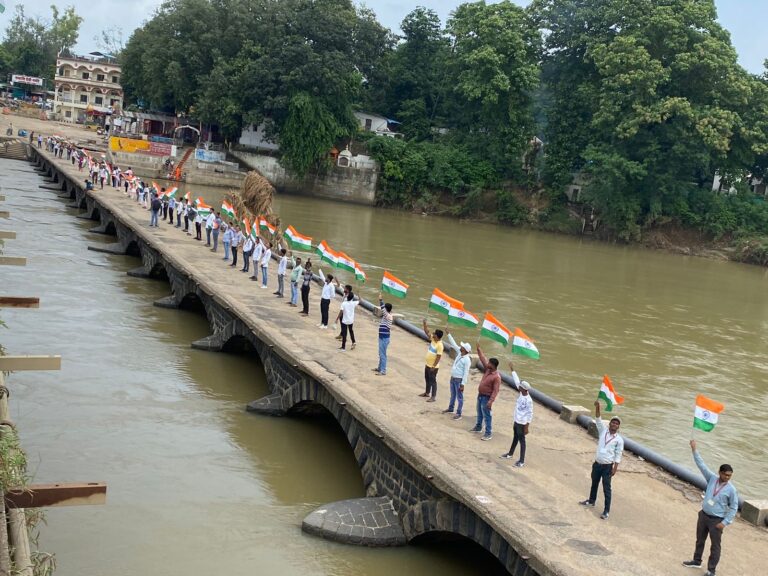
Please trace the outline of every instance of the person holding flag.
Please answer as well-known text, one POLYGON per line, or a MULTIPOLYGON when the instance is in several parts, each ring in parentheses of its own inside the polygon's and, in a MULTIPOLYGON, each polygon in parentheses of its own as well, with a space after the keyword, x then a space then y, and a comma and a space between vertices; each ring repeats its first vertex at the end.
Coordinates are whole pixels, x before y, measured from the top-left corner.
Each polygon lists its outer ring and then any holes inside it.
POLYGON ((457 408, 452 420, 460 420, 462 417, 462 412, 464 400, 464 390, 467 383, 471 366, 471 344, 464 342, 457 344, 450 331, 446 329, 447 344, 456 354, 450 376, 450 398, 448 407, 442 413, 453 414, 455 404, 457 408))
POLYGON ((482 432, 483 423, 485 420, 485 432, 481 440, 488 441, 492 439, 492 406, 499 393, 501 382, 501 378, 498 368, 499 362, 497 358, 492 358, 488 359, 483 352, 478 341, 477 346, 478 357, 484 369, 484 373, 478 387, 477 408, 477 418, 475 426, 469 432, 482 432))
MULTIPOLYGON (((724 529, 732 523, 738 511, 739 499, 737 492, 731 481, 734 469, 728 464, 722 464, 716 474, 709 469, 698 451, 696 442, 693 438, 690 443, 694 460, 707 483, 701 510, 699 511, 696 530, 696 541, 693 560, 683 562, 683 566, 700 569, 707 536, 710 540, 710 554, 708 559, 706 576, 715 576, 721 553, 721 540, 724 529)), ((701 395, 697 397, 694 427, 710 432, 717 420, 717 415, 724 409, 723 405, 701 395)))
POLYGON ((608 519, 611 507, 612 492, 611 483, 612 478, 616 473, 621 460, 624 446, 624 441, 619 432, 621 422, 618 417, 612 417, 607 428, 601 417, 600 404, 597 399, 594 403, 598 440, 595 458, 592 466, 591 477, 591 484, 589 498, 580 502, 581 505, 594 507, 596 501, 598 488, 601 480, 603 484, 604 500, 604 509, 600 519, 608 519))
MULTIPOLYGON (((506 459, 512 458, 516 449, 518 444, 520 445, 520 457, 514 465, 519 468, 524 467, 525 463, 526 447, 526 437, 529 431, 530 425, 533 415, 533 403, 530 393, 530 385, 525 381, 520 381, 519 378, 516 382, 516 386, 519 392, 515 410, 513 426, 513 440, 510 448, 508 452, 501 455, 501 458, 506 459)), ((510 368, 512 372, 516 376, 512 363, 510 361, 510 368)))
POLYGON ((427 402, 436 402, 438 366, 443 354, 444 349, 444 345, 442 341, 443 331, 438 329, 433 332, 429 331, 426 318, 423 321, 423 330, 429 341, 427 353, 425 359, 425 392, 418 396, 427 398, 427 402))
POLYGON ((391 303, 384 303, 382 296, 382 291, 380 291, 378 296, 381 315, 378 333, 379 337, 378 341, 379 361, 377 368, 373 369, 376 375, 386 375, 387 365, 387 352, 390 341, 393 318, 392 311, 393 307, 391 303))

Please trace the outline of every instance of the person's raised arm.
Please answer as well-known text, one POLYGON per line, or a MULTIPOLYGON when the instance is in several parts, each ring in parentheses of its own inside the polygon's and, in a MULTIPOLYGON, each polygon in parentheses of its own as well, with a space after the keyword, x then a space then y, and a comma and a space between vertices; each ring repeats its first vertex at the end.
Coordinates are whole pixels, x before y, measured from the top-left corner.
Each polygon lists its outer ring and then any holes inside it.
POLYGON ((479 341, 478 341, 476 346, 478 354, 478 357, 482 365, 483 365, 483 369, 486 369, 488 365, 488 362, 486 357, 481 348, 479 341))
POLYGON ((699 453, 697 447, 696 440, 690 439, 690 444, 695 462, 700 471, 707 482, 715 475, 706 465, 703 459, 699 453))
POLYGON ((422 327, 425 334, 428 340, 431 340, 432 336, 430 331, 428 327, 426 318, 424 318, 422 322, 422 327))

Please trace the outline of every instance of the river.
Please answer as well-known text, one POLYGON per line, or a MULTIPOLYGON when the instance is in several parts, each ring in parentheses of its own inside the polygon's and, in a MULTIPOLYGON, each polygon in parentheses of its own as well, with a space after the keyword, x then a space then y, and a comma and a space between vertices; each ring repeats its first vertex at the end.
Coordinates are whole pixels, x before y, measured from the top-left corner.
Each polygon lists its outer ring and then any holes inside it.
MULTIPOLYGON (((194 351, 188 345, 209 332, 203 317, 154 307, 151 302, 168 294, 168 284, 127 277, 138 260, 89 252, 86 246, 111 239, 86 232, 94 223, 77 219, 52 192, 37 189, 41 179, 25 164, 0 159, 3 191, 18 239, 7 243, 6 252, 29 256, 28 267, 0 269, 4 294, 41 296, 41 310, 2 310, 9 328, 0 339, 12 353, 63 354, 61 373, 16 373, 10 379, 12 417, 18 423, 36 481, 108 481, 108 506, 48 510, 41 540, 44 549, 57 552, 60 574, 162 574, 387 574, 487 574, 499 569, 495 561, 473 546, 422 545, 390 550, 371 550, 338 545, 301 534, 300 519, 322 503, 363 495, 362 482, 349 446, 332 420, 258 417, 244 413, 243 405, 267 392, 260 365, 243 357, 194 351)), ((606 372, 626 401, 620 412, 626 434, 687 465, 694 396, 700 392, 727 404, 719 425, 712 434, 698 434, 704 455, 714 464, 726 459, 736 467, 735 482, 743 495, 766 498, 762 482, 768 470, 764 455, 765 431, 759 423, 768 394, 766 378, 766 271, 760 268, 589 242, 520 230, 298 197, 277 197, 276 208, 284 222, 357 258, 370 276, 362 295, 375 298, 383 267, 412 285, 407 299, 394 304, 411 321, 420 322, 434 286, 463 301, 478 316, 489 310, 510 327, 521 326, 536 342, 543 358, 537 362, 516 356, 517 371, 534 386, 566 402, 590 405, 606 372)), ((217 206, 221 191, 196 188, 192 191, 217 206)), ((511 355, 488 341, 486 350, 510 360, 511 355)), ((475 342, 477 333, 457 328, 456 336, 475 342)), ((528 463, 535 467, 535 431, 528 463)), ((440 396, 445 400, 446 384, 441 378, 440 396)))

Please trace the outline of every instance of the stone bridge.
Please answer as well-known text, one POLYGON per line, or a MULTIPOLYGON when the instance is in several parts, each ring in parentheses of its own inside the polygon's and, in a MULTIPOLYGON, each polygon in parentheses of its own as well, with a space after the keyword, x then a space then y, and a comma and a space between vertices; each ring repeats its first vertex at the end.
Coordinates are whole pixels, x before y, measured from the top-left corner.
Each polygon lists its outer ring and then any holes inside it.
MULTIPOLYGON (((540 446, 531 449, 547 452, 538 465, 515 473, 497 457, 505 449, 512 428, 497 416, 495 425, 507 434, 499 444, 491 446, 444 417, 435 403, 430 412, 414 397, 422 389, 422 343, 404 332, 396 331, 390 350, 392 368, 386 378, 373 378, 367 368, 376 362, 376 325, 372 320, 356 322, 360 343, 354 353, 335 354, 335 341, 289 307, 279 305, 242 276, 222 267, 222 261, 169 226, 149 229, 147 212, 113 188, 85 192, 80 182, 84 175, 64 161, 52 161, 45 152, 34 150, 37 169, 47 180, 44 186, 71 200, 69 206, 82 210, 79 216, 99 223, 92 231, 114 236, 114 243, 92 249, 138 257, 142 264, 128 274, 168 281, 171 293, 155 305, 196 311, 206 315, 212 334, 192 345, 205 350, 247 353, 263 364, 271 394, 248 405, 250 411, 282 417, 295 411, 326 410, 339 423, 355 456, 369 498, 326 506, 305 521, 305 529, 331 538, 366 544, 400 544, 424 537, 465 538, 486 549, 514 576, 592 575, 598 571, 619 574, 678 574, 679 561, 690 557, 698 493, 644 462, 631 460, 617 479, 618 502, 609 525, 575 504, 584 495, 594 445, 584 432, 539 408, 536 424, 540 446)), ((765 531, 739 522, 724 559, 733 573, 758 574, 765 547, 765 531)), ((513 405, 512 392, 505 389, 497 405, 513 405)))

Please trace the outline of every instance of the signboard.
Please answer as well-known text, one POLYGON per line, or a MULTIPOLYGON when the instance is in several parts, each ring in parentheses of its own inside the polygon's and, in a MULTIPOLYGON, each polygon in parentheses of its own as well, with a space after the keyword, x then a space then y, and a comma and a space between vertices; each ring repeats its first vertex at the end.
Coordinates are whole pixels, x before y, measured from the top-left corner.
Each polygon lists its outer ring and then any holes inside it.
POLYGON ((156 156, 173 156, 172 144, 168 143, 154 142, 153 140, 150 144, 149 151, 151 155, 156 156))
POLYGON ((110 150, 115 151, 133 153, 141 151, 145 152, 150 150, 150 143, 143 140, 115 137, 110 137, 110 150))
POLYGON ((22 75, 18 75, 14 74, 12 77, 12 83, 18 83, 39 86, 43 86, 43 79, 41 78, 34 77, 22 75))
POLYGON ((208 162, 212 162, 212 163, 224 161, 226 158, 226 154, 223 152, 201 149, 195 149, 195 159, 199 161, 208 162))

